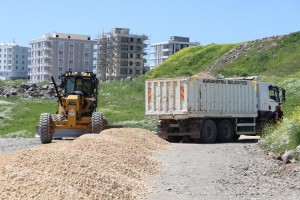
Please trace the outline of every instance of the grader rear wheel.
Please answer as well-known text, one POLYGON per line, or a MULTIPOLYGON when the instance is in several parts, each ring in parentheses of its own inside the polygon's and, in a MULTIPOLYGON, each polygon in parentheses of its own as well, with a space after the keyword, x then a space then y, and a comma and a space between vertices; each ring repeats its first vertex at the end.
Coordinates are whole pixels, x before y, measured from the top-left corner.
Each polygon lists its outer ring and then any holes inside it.
POLYGON ((95 133, 99 133, 104 130, 104 123, 105 123, 104 121, 103 114, 99 112, 93 112, 92 117, 92 132, 95 133))
POLYGON ((52 141, 52 137, 51 120, 51 115, 48 113, 42 113, 40 117, 40 138, 42 143, 44 144, 51 143, 52 141))

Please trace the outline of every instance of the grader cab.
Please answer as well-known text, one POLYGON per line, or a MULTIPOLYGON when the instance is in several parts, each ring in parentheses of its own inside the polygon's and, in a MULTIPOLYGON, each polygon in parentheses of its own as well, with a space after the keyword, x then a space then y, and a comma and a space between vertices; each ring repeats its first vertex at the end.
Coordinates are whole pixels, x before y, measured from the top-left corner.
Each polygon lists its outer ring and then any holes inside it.
POLYGON ((60 95, 58 88, 53 77, 51 77, 57 94, 58 102, 58 110, 56 114, 42 113, 40 117, 39 133, 42 144, 51 143, 53 138, 76 137, 86 133, 98 133, 105 129, 107 125, 107 121, 102 114, 103 113, 97 111, 98 86, 99 82, 95 75, 91 72, 68 72, 62 75, 60 87, 62 91, 60 95))

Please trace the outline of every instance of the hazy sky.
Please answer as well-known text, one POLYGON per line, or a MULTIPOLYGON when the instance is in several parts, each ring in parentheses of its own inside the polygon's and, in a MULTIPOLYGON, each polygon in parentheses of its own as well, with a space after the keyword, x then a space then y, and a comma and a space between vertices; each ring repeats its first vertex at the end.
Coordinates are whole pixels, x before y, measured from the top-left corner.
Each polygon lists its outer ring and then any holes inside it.
POLYGON ((117 27, 124 28, 131 28, 131 33, 138 34, 144 34, 149 36, 147 43, 159 42, 168 40, 170 36, 183 36, 190 37, 191 42, 197 41, 204 45, 212 43, 231 43, 247 41, 274 35, 287 34, 293 32, 300 31, 300 0, 167 0, 104 0, 86 0, 82 1, 76 0, 50 0, 46 1, 40 0, 0 0, 0 43, 12 42, 14 39, 17 44, 24 46, 29 46, 28 41, 41 38, 43 34, 54 32, 62 33, 85 34, 91 35, 94 40, 97 35, 103 32, 109 32, 111 28, 117 27))

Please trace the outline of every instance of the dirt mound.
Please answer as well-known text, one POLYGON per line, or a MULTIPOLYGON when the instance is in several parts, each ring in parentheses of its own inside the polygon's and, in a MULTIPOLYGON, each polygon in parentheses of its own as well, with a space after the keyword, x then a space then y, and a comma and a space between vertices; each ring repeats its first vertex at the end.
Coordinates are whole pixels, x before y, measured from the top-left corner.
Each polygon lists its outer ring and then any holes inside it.
POLYGON ((128 128, 130 129, 111 129, 103 131, 101 134, 92 134, 84 135, 72 141, 61 142, 44 145, 22 151, 0 155, 0 199, 134 199, 139 198, 147 192, 147 187, 146 183, 152 175, 159 173, 162 165, 152 157, 160 150, 168 147, 168 143, 146 130, 128 128))
POLYGON ((201 72, 196 74, 195 74, 191 77, 198 78, 211 78, 213 79, 216 78, 211 75, 207 73, 201 72))

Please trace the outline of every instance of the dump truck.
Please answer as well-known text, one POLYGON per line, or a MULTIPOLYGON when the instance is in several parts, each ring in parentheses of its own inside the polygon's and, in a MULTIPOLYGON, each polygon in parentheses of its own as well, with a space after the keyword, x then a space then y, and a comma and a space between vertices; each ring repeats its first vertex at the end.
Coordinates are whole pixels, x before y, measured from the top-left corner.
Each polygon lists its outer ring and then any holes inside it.
POLYGON ((258 131, 268 122, 276 106, 282 104, 285 100, 285 90, 273 83, 262 82, 260 78, 256 76, 254 77, 230 78, 212 78, 190 77, 169 78, 147 79, 145 82, 145 111, 147 118, 158 119, 158 135, 163 138, 172 141, 180 140, 184 137, 190 138, 204 143, 225 142, 229 142, 235 139, 238 139, 240 135, 256 135, 258 131))
POLYGON ((53 77, 51 77, 56 93, 56 97, 58 98, 58 108, 56 114, 44 113, 40 114, 40 123, 38 127, 38 134, 42 143, 51 143, 53 138, 76 137, 88 133, 98 133, 108 128, 119 127, 121 126, 109 126, 107 120, 101 112, 97 111, 98 93, 98 88, 99 82, 95 75, 91 72, 68 72, 61 75, 61 82, 59 86, 56 83, 53 77), (61 88, 61 92, 59 92, 59 87, 61 88))

